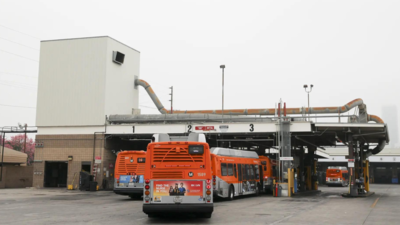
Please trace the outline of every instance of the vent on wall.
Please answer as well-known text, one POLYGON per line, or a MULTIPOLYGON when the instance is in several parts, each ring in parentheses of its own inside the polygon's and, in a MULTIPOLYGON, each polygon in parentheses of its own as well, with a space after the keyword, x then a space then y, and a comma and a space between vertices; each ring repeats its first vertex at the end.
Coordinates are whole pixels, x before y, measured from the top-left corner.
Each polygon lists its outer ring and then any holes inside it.
POLYGON ((117 63, 118 64, 123 64, 125 56, 126 55, 122 53, 117 51, 113 51, 113 62, 117 63))

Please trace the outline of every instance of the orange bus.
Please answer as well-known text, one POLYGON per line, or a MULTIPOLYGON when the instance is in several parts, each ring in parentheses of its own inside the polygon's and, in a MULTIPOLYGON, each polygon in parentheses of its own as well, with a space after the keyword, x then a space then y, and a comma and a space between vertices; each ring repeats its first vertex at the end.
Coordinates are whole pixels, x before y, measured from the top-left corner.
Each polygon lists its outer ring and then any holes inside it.
MULTIPOLYGON (((148 144, 144 178, 145 182, 143 205, 143 212, 152 217, 165 213, 169 214, 174 213, 180 214, 189 213, 193 213, 202 218, 210 218, 213 211, 213 203, 211 183, 212 178, 209 146, 206 142, 183 141, 168 141, 166 142, 156 142, 148 144)), ((188 140, 191 140, 191 133, 188 140)))
POLYGON ((342 186, 348 186, 349 184, 349 180, 348 169, 345 167, 328 167, 327 171, 326 172, 326 184, 329 186, 333 186, 337 185, 342 186))
POLYGON ((122 195, 127 195, 132 198, 139 198, 143 195, 144 179, 144 175, 146 156, 146 152, 142 151, 123 151, 118 153, 115 165, 114 189, 114 193, 122 195))
POLYGON ((217 196, 231 200, 236 196, 254 194, 258 194, 262 190, 263 170, 261 170, 261 164, 258 156, 256 152, 222 148, 212 148, 211 160, 213 175, 213 184, 214 196, 217 196))
POLYGON ((276 179, 277 179, 277 170, 276 166, 277 166, 276 160, 270 159, 269 157, 265 156, 259 156, 259 158, 261 162, 263 175, 264 175, 264 180, 263 178, 264 184, 264 191, 267 193, 273 193, 273 180, 276 179))

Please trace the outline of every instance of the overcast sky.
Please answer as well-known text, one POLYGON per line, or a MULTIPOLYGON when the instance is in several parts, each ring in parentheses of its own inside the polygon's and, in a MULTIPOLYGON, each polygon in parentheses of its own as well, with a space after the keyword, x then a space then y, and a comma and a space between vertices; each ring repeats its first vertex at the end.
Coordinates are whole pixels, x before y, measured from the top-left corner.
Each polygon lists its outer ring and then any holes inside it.
MULTIPOLYGON (((169 107, 169 86, 174 86, 174 109, 221 109, 221 73, 220 64, 225 64, 225 108, 273 108, 280 98, 290 107, 307 106, 307 97, 302 84, 314 84, 311 94, 311 106, 340 106, 356 98, 362 98, 367 105, 369 114, 382 115, 382 106, 394 105, 400 108, 400 94, 398 90, 400 69, 400 1, 232 1, 171 1, 81 1, 39 1, 0 0, 0 126, 23 124, 35 125, 35 114, 40 40, 108 35, 140 51, 141 55, 140 77, 150 83, 165 106, 169 107)), ((140 102, 142 113, 158 113, 145 91, 140 91, 140 102)))

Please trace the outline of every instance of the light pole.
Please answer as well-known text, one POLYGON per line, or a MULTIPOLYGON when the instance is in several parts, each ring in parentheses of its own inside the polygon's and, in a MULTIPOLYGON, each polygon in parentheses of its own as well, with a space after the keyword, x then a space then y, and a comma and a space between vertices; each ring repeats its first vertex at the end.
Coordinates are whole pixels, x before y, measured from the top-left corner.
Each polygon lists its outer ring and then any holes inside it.
POLYGON ((220 67, 222 70, 222 121, 223 123, 224 111, 224 73, 225 65, 220 65, 220 67))
POLYGON ((168 95, 171 95, 171 99, 169 100, 171 103, 171 112, 169 113, 173 114, 173 86, 172 86, 168 89, 171 89, 171 93, 168 95))
POLYGON ((304 86, 303 86, 306 92, 307 92, 308 98, 308 108, 309 120, 310 122, 310 103, 309 94, 312 90, 313 86, 311 83, 310 88, 311 89, 307 90, 308 86, 306 83, 304 86))

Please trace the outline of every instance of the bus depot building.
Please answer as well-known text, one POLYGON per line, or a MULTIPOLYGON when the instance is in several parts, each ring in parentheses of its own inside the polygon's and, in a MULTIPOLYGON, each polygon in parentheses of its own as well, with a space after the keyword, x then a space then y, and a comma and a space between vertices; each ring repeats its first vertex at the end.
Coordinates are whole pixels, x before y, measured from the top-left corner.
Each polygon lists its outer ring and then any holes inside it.
MULTIPOLYGON (((36 121, 37 129, 33 185, 35 187, 66 187, 70 185, 76 186, 79 182, 79 172, 83 170, 94 174, 99 185, 103 184, 103 177, 107 181, 112 179, 116 154, 105 149, 106 115, 115 114, 133 114, 138 110, 138 90, 133 87, 134 79, 139 76, 139 65, 140 53, 136 50, 125 45, 109 37, 94 37, 62 40, 42 41, 40 49, 40 59, 36 121)), ((124 147, 116 146, 112 149, 127 149, 124 147)))
POLYGON ((341 141, 358 144, 346 149, 356 161, 365 160, 367 156, 380 153, 389 141, 389 137, 386 125, 378 116, 368 114, 363 99, 356 99, 342 106, 306 108, 289 108, 284 110, 276 109, 247 109, 225 110, 225 115, 221 115, 221 110, 167 111, 159 100, 150 85, 139 77, 140 52, 109 37, 93 37, 72 39, 41 41, 36 124, 37 128, 33 183, 33 187, 66 187, 72 185, 75 189, 79 182, 79 172, 84 171, 90 172, 101 189, 112 189, 116 154, 121 150, 145 150, 155 133, 167 133, 171 136, 186 136, 192 132, 203 133, 209 146, 254 151, 259 155, 277 158, 276 150, 280 148, 280 156, 290 160, 278 165, 282 175, 291 168, 296 170, 298 182, 301 191, 318 189, 318 181, 312 177, 317 174, 318 159, 331 157, 324 149, 330 146, 335 154, 336 145, 341 141), (139 89, 149 96, 159 110, 160 115, 142 115, 138 106, 139 96, 139 89), (310 112, 317 115, 330 114, 339 122, 323 122, 323 118, 319 118, 317 123, 304 115, 310 112), (347 111, 358 108, 358 115, 347 116, 347 111))

